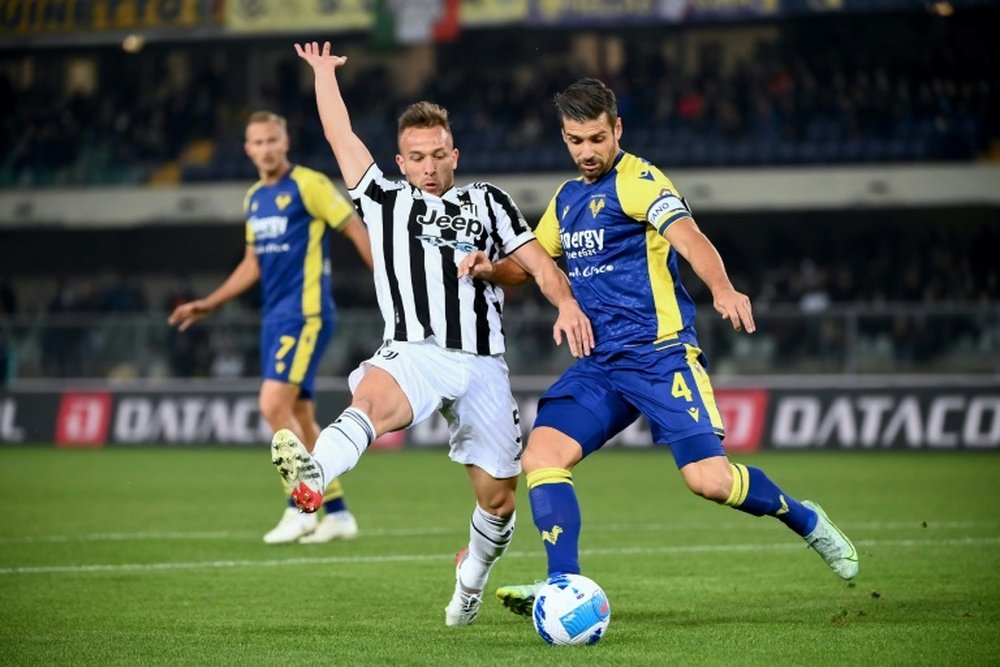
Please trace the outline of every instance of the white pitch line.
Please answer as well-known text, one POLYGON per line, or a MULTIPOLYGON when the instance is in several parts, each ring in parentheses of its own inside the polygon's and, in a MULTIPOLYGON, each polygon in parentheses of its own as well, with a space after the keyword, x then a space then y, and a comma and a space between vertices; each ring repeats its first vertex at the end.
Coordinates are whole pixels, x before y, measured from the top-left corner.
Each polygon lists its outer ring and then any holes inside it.
MULTIPOLYGON (((62 543, 83 542, 123 541, 220 540, 247 540, 260 541, 262 533, 246 531, 162 532, 148 532, 122 533, 96 533, 77 535, 55 535, 24 537, 0 538, 0 544, 62 543)), ((387 529, 365 529, 362 534, 367 537, 405 537, 427 535, 465 534, 468 526, 453 529, 431 528, 387 529)))
MULTIPOLYGON (((173 531, 95 533, 76 535, 50 535, 0 538, 0 545, 12 544, 135 541, 229 540, 256 541, 260 539, 260 533, 248 531, 195 531, 191 532, 173 531)), ((660 532, 682 530, 706 530, 717 531, 759 530, 763 524, 748 521, 718 524, 676 524, 627 523, 623 524, 586 524, 587 531, 622 532, 660 532)), ((927 526, 923 526, 920 521, 859 522, 842 524, 848 532, 867 530, 875 531, 921 529, 981 529, 995 528, 1000 522, 966 521, 927 521, 927 526)), ((363 537, 402 537, 464 534, 467 528, 460 526, 453 528, 433 528, 363 529, 363 537)))
MULTIPOLYGON (((453 561, 455 555, 450 553, 436 554, 341 556, 254 560, 227 560, 215 561, 81 565, 0 568, 0 575, 47 574, 80 574, 114 572, 141 572, 200 569, 221 569, 294 566, 298 565, 359 564, 440 561, 446 562, 453 561)), ((796 549, 803 549, 802 543, 773 543, 765 544, 687 545, 679 546, 606 548, 582 549, 579 555, 586 556, 667 555, 677 554, 745 552, 796 549)), ((954 546, 959 547, 1000 545, 1000 537, 970 538, 879 540, 855 540, 856 546, 881 548, 898 547, 954 546)), ((504 558, 541 558, 541 551, 517 551, 506 554, 504 558)))

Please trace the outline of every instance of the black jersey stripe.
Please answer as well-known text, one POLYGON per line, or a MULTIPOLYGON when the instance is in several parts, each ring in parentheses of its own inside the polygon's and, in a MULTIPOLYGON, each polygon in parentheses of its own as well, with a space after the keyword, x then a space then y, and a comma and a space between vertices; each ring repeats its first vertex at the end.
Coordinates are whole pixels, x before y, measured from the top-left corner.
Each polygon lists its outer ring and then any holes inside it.
MULTIPOLYGON (((446 346, 451 347, 463 348, 461 317, 461 309, 455 247, 443 245, 440 249, 444 292, 444 309, 446 332, 446 346)), ((444 201, 444 210, 447 215, 462 216, 462 208, 453 202, 444 201)), ((454 229, 445 228, 441 230, 441 237, 455 242, 458 238, 458 232, 454 229)), ((472 204, 468 192, 461 192, 458 200, 464 204, 472 204)))
POLYGON ((439 345, 476 354, 492 355, 504 352, 504 334, 501 321, 503 293, 499 287, 486 281, 474 280, 471 285, 457 278, 457 259, 474 249, 482 250, 494 261, 502 255, 504 247, 517 245, 531 234, 513 202, 500 188, 481 183, 451 188, 439 197, 423 192, 404 182, 390 180, 374 165, 365 176, 361 187, 352 191, 370 229, 377 258, 375 278, 379 307, 386 324, 383 338, 416 342, 434 336, 439 345))
MULTIPOLYGON (((394 209, 397 201, 398 191, 378 189, 382 213, 382 249, 394 319, 394 330, 393 339, 398 340, 406 340, 407 323, 405 309, 402 303, 399 281, 395 266, 395 244, 392 240, 395 232, 395 218, 394 209)), ((377 187, 374 182, 368 188, 377 187)))
MULTIPOLYGON (((474 302, 474 311, 477 315, 477 339, 481 341, 484 335, 488 338, 489 332, 489 321, 488 317, 489 305, 485 297, 485 289, 479 289, 483 284, 477 283, 476 298, 474 302)), ((490 236, 493 247, 493 253, 489 253, 492 259, 498 259, 503 254, 503 243, 498 231, 498 221, 493 206, 487 205, 487 212, 490 223, 490 236)), ((500 335, 504 335, 502 323, 502 314, 499 304, 496 300, 493 304, 498 319, 501 323, 500 335)), ((486 184, 487 189, 491 187, 486 184)))
POLYGON ((510 197, 505 191, 489 183, 484 183, 483 185, 492 198, 504 211, 510 220, 514 234, 518 235, 530 230, 529 226, 523 218, 510 197))
POLYGON ((423 243, 418 237, 422 234, 422 227, 418 219, 428 213, 427 202, 422 198, 413 200, 407 222, 409 254, 409 278, 411 282, 413 295, 413 306, 416 313, 417 322, 422 326, 424 339, 434 334, 431 322, 427 277, 425 268, 426 254, 423 243))

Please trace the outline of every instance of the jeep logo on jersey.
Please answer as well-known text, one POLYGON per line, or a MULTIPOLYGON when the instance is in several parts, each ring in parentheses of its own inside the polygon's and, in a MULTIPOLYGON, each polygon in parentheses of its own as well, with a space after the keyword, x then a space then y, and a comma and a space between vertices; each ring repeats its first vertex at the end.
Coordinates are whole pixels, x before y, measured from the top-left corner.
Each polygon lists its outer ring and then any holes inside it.
POLYGON ((260 218, 253 217, 249 219, 249 223, 253 231, 254 240, 258 241, 277 238, 283 235, 287 231, 288 219, 286 216, 269 216, 260 218))
POLYGON ((478 238, 484 231, 484 225, 478 220, 472 217, 456 216, 452 216, 445 214, 440 214, 435 210, 426 215, 418 216, 416 219, 420 224, 428 226, 435 226, 441 229, 450 229, 458 232, 462 232, 474 238, 478 238))

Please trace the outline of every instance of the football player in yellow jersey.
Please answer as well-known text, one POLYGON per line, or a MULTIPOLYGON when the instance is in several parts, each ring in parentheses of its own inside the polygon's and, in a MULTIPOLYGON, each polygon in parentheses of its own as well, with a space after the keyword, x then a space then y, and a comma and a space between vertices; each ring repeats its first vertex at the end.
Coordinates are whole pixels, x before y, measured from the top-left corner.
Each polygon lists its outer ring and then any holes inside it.
MULTIPOLYGON (((246 250, 242 261, 222 284, 207 297, 178 305, 168 320, 182 331, 260 281, 263 298, 261 340, 262 383, 259 398, 260 411, 272 430, 290 429, 311 449, 320 433, 313 406, 315 379, 321 357, 335 329, 336 317, 330 282, 329 230, 337 230, 352 242, 369 269, 373 265, 367 231, 350 202, 339 193, 325 175, 288 161, 289 141, 285 118, 265 110, 252 113, 246 126, 245 151, 259 172, 260 180, 248 190, 244 206, 246 217, 246 250)), ((326 515, 321 522, 315 514, 301 514, 290 501, 277 526, 263 537, 267 544, 323 542, 354 537, 358 533, 355 519, 347 509, 340 482, 335 479, 327 486, 324 502, 326 515)))
MULTIPOLYGON (((730 462, 721 443, 725 433, 694 328, 695 305, 679 280, 678 255, 684 258, 711 290, 714 308, 737 329, 752 333, 755 329, 749 297, 734 288, 716 248, 695 223, 690 208, 669 179, 657 168, 619 148, 622 130, 614 93, 601 82, 590 78, 578 81, 556 97, 563 139, 581 176, 560 186, 534 233, 552 257, 564 256, 573 293, 594 326, 595 346, 591 356, 577 360, 540 399, 537 417, 522 458, 534 520, 547 552, 549 576, 580 572, 578 548, 581 518, 570 470, 641 415, 648 420, 654 444, 669 449, 686 484, 694 494, 756 516, 774 516, 803 538, 843 580, 853 579, 859 569, 856 549, 816 503, 795 500, 756 467, 730 462)), ((528 278, 512 258, 493 264, 480 254, 465 258, 469 272, 501 283, 518 284, 528 278)), ((540 584, 501 587, 496 595, 513 612, 528 615, 540 584)))

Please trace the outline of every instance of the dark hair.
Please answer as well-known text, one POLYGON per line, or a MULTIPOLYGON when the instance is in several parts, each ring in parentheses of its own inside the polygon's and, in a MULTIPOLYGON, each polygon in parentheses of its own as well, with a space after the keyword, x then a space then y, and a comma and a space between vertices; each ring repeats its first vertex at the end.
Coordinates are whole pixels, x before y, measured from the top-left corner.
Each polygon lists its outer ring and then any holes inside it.
POLYGON ((451 131, 447 110, 440 106, 426 101, 420 101, 410 105, 399 117, 398 124, 397 137, 401 135, 405 130, 412 127, 423 128, 443 127, 450 135, 451 131))
POLYGON ((615 94, 600 80, 593 78, 583 78, 572 84, 564 92, 555 94, 554 101, 561 120, 568 118, 580 122, 596 120, 605 112, 609 121, 613 124, 618 116, 615 94))

